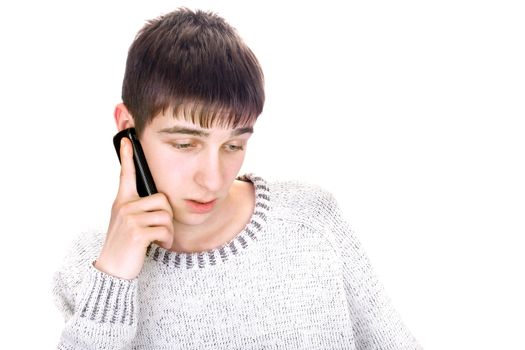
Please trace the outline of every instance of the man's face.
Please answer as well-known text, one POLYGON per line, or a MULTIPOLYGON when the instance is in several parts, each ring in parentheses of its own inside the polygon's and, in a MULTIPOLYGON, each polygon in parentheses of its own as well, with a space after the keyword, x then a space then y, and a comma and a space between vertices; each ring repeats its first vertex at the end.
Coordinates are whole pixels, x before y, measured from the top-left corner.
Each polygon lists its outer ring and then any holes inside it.
POLYGON ((217 217, 217 213, 228 203, 230 188, 238 173, 243 163, 248 141, 253 131, 253 127, 231 129, 215 128, 205 129, 186 120, 176 119, 168 115, 161 115, 154 118, 152 122, 145 127, 140 139, 148 164, 158 191, 167 196, 174 213, 174 222, 185 225, 199 225, 217 217), (214 204, 207 206, 200 206, 191 200, 202 202, 216 200, 214 204))

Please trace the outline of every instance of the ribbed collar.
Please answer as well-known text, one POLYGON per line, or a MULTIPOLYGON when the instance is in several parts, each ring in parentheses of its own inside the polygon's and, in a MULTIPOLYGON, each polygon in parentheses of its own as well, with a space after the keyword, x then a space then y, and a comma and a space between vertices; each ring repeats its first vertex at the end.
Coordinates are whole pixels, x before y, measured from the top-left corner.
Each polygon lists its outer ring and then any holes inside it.
POLYGON ((165 264, 174 268, 183 268, 190 269, 198 267, 203 268, 209 265, 215 265, 226 261, 250 246, 258 237, 265 228, 267 223, 267 218, 270 208, 270 190, 267 183, 264 179, 253 174, 249 173, 236 178, 242 181, 249 181, 254 184, 255 192, 255 208, 250 221, 246 226, 235 238, 218 248, 203 252, 191 253, 180 253, 167 250, 153 243, 147 249, 146 255, 153 260, 165 264))

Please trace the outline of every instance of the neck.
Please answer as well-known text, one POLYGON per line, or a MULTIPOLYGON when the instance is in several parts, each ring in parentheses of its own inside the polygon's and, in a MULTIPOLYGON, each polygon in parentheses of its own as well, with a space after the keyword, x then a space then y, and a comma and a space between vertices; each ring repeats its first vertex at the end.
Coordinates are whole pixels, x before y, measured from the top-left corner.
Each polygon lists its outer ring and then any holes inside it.
POLYGON ((171 250, 178 252, 191 253, 207 251, 220 247, 231 240, 241 232, 250 220, 255 203, 252 183, 236 181, 232 185, 228 196, 216 212, 200 225, 187 225, 179 223, 174 223, 174 227, 175 235, 171 250), (246 193, 252 194, 247 196, 246 193))

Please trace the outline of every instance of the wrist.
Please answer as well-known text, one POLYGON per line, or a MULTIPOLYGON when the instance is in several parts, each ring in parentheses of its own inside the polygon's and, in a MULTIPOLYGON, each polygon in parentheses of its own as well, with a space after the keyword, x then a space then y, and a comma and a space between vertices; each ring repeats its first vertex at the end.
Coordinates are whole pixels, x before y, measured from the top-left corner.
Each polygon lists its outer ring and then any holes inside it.
POLYGON ((99 257, 100 258, 93 262, 93 267, 100 272, 112 277, 129 281, 135 280, 138 275, 127 271, 123 271, 113 264, 107 262, 99 257))

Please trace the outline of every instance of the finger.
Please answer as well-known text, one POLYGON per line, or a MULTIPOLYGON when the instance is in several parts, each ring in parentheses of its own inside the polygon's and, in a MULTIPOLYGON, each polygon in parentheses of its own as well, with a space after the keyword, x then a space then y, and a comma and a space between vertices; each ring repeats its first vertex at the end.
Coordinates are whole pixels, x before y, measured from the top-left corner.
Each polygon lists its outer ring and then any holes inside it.
POLYGON ((144 233, 150 243, 153 242, 157 243, 160 246, 166 249, 170 249, 172 247, 174 236, 171 231, 167 227, 161 226, 157 226, 155 227, 151 227, 145 230, 144 233))
POLYGON ((157 193, 146 197, 138 198, 140 199, 127 204, 129 213, 150 212, 161 210, 168 212, 173 218, 173 211, 169 202, 166 196, 162 193, 157 193))
POLYGON ((139 197, 136 186, 136 179, 135 168, 133 160, 133 149, 131 143, 131 141, 124 137, 121 139, 120 150, 121 168, 120 177, 119 188, 117 197, 122 200, 128 200, 135 199, 139 197))
POLYGON ((134 219, 137 225, 141 227, 150 227, 163 226, 169 229, 173 235, 173 226, 172 217, 168 211, 162 210, 157 210, 159 211, 145 212, 139 213, 134 215, 134 219))
MULTIPOLYGON (((171 216, 173 219, 173 211, 169 201, 167 197, 164 193, 156 193, 156 194, 149 196, 147 197, 149 197, 151 201, 151 205, 156 207, 158 211, 159 210, 164 210, 168 212, 171 216)), ((145 203, 144 205, 149 205, 149 203, 145 203)))

